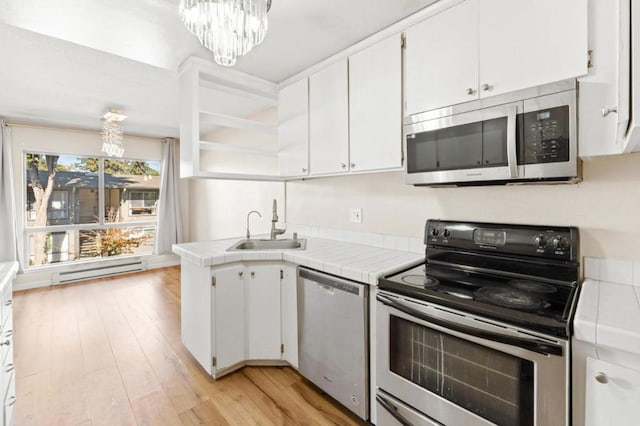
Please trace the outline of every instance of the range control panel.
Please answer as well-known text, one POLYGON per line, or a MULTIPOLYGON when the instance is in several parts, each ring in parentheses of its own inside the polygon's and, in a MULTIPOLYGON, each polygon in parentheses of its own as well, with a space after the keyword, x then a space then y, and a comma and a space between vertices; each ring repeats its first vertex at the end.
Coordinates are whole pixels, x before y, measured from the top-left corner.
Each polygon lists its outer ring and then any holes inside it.
POLYGON ((520 122, 523 128, 523 134, 524 140, 523 148, 524 159, 521 154, 519 164, 536 164, 541 163, 564 162, 569 161, 569 106, 558 107, 535 111, 522 114, 520 122))
POLYGON ((425 242, 427 246, 488 252, 489 251, 504 254, 513 254, 562 260, 576 260, 579 246, 578 231, 576 227, 562 227, 483 223, 459 222, 436 220, 428 220, 425 231, 425 242))

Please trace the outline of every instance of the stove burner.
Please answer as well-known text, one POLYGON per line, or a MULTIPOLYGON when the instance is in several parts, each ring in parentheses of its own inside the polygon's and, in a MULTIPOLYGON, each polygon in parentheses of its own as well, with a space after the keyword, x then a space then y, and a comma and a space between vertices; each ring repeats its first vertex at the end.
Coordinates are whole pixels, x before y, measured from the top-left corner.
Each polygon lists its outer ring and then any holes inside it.
POLYGON ((548 294, 556 292, 557 290, 554 286, 547 284, 539 282, 527 280, 514 279, 507 282, 509 285, 520 290, 536 293, 544 293, 548 294))
POLYGON ((509 308, 525 310, 537 310, 549 306, 547 302, 538 294, 532 293, 528 293, 522 290, 516 288, 500 287, 483 287, 475 291, 478 300, 490 303, 499 306, 509 308))
POLYGON ((417 286, 426 288, 435 286, 439 284, 439 281, 435 278, 424 275, 408 275, 401 277, 402 281, 413 286, 417 286))

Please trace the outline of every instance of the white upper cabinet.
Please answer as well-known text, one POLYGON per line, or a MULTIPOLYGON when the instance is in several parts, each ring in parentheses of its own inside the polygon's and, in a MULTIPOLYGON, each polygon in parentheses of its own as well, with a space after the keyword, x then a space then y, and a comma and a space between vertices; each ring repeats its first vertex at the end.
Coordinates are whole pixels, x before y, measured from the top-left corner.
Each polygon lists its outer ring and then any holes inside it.
POLYGON ((526 1, 502 0, 479 0, 478 14, 479 18, 479 82, 480 96, 490 96, 587 74, 588 54, 587 0, 548 0, 526 1))
POLYGON ((282 263, 271 265, 254 265, 246 268, 247 276, 247 313, 248 359, 269 360, 279 360, 281 356, 281 279, 282 263))
POLYGON ((405 114, 409 115, 449 106, 467 101, 496 95, 581 76, 587 73, 588 53, 587 0, 544 0, 534 1, 496 0, 465 0, 407 29, 406 74, 405 94, 406 98, 405 114))
POLYGON ((308 175, 309 149, 309 92, 308 79, 306 78, 282 89, 279 93, 278 115, 279 149, 279 157, 280 177, 302 177, 308 175))
POLYGON ((630 89, 629 85, 630 71, 630 27, 629 22, 630 0, 591 0, 589 4, 589 47, 592 51, 592 65, 587 76, 580 78, 580 91, 578 99, 578 109, 580 116, 578 127, 579 155, 583 157, 618 154, 631 150, 633 147, 628 145, 626 135, 630 121, 630 89))
POLYGON ((469 0, 463 3, 445 10, 434 16, 413 26, 406 31, 407 44, 405 53, 406 63, 406 116, 472 100, 478 99, 478 49, 477 45, 478 23, 478 0, 469 0))
POLYGON ((355 172, 398 168, 402 167, 402 58, 401 35, 397 34, 349 57, 349 171, 355 172))
POLYGON ((349 139, 348 72, 347 59, 343 59, 312 75, 309 80, 310 146, 310 173, 314 175, 333 174, 348 171, 349 155, 349 139))

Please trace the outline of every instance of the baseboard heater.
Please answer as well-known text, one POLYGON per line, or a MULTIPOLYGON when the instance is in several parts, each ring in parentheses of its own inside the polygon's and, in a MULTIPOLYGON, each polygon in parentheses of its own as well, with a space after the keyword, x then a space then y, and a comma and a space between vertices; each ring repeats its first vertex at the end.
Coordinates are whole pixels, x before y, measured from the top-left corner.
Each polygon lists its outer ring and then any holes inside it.
POLYGON ((141 271, 145 269, 144 263, 139 257, 113 264, 96 266, 88 266, 81 269, 77 269, 63 272, 57 272, 53 274, 52 280, 53 284, 58 284, 87 279, 113 275, 137 271, 141 271))

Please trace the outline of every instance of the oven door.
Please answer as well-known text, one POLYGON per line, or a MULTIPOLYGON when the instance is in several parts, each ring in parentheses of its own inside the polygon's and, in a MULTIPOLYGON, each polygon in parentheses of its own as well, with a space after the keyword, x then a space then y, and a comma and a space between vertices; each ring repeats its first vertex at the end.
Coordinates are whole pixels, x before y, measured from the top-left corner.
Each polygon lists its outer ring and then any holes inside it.
POLYGON ((378 290, 377 297, 377 382, 378 388, 423 413, 431 420, 446 425, 568 425, 569 417, 568 390, 569 358, 567 341, 537 335, 490 320, 481 319, 453 310, 378 290))
POLYGON ((512 103, 415 123, 404 127, 405 151, 407 155, 406 184, 431 185, 480 181, 507 180, 522 178, 522 172, 517 163, 518 126, 516 122, 518 115, 523 112, 523 102, 512 103))

